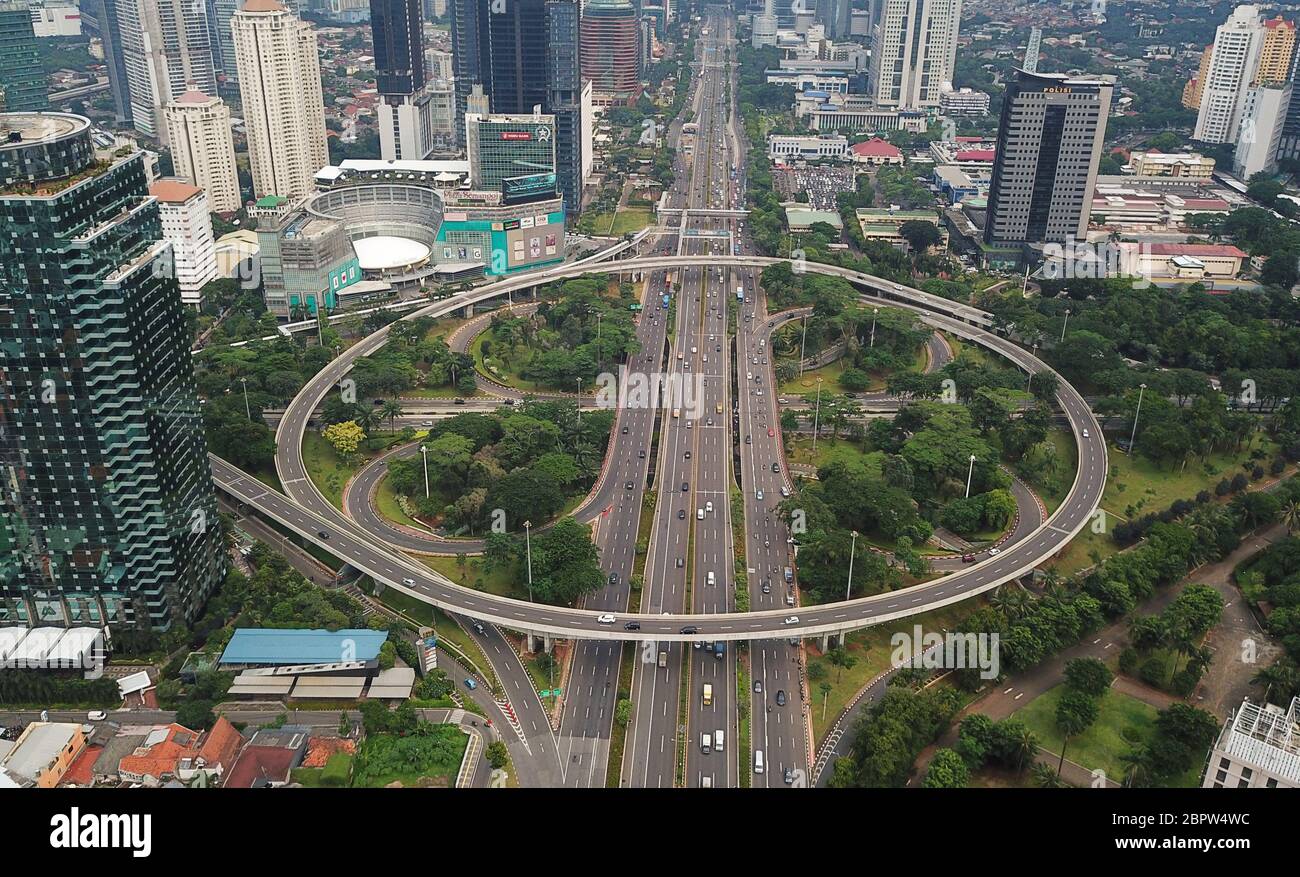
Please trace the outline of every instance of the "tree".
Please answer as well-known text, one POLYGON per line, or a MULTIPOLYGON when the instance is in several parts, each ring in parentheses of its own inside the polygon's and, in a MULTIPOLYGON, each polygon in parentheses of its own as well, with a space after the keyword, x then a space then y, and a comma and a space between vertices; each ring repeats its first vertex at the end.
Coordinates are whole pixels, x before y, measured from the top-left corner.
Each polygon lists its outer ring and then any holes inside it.
POLYGON ((1070 689, 1091 697, 1098 698, 1106 693, 1114 678, 1113 674, 1103 662, 1095 658, 1077 658, 1067 662, 1064 669, 1066 684, 1070 689))
POLYGON ((493 769, 502 769, 508 764, 509 760, 508 749, 503 741, 497 740, 489 744, 485 751, 488 760, 493 769))
POLYGON ((389 399, 384 402, 380 408, 379 413, 379 417, 389 419, 390 431, 395 430, 395 419, 399 416, 403 415, 404 411, 400 403, 394 399, 389 399))
POLYGON ((348 421, 341 423, 331 424, 322 431, 322 435, 340 456, 346 459, 352 457, 357 453, 361 442, 365 437, 365 433, 355 421, 348 421))
POLYGON ((1059 777, 1062 768, 1069 739, 1084 732, 1096 721, 1099 709, 1096 699, 1081 692, 1068 689, 1058 700, 1055 716, 1056 725, 1063 737, 1057 773, 1059 777))
POLYGON ((970 776, 968 767, 958 752, 950 748, 941 748, 935 752, 922 785, 923 788, 965 788, 969 783, 970 776))
POLYGON ((826 659, 833 665, 837 667, 836 681, 837 685, 840 680, 843 670, 847 669, 851 669, 857 664, 857 659, 849 653, 841 646, 829 650, 826 655, 826 659))

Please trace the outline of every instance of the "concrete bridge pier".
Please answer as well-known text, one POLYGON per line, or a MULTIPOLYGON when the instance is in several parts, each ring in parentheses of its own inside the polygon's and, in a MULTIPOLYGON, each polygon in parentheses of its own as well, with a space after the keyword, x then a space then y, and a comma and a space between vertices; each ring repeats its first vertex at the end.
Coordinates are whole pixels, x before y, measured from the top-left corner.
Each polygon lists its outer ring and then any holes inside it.
POLYGON ((820 651, 824 654, 834 647, 844 646, 845 640, 845 634, 828 634, 821 635, 820 642, 820 651))
POLYGON ((462 315, 463 319, 471 319, 474 315, 474 304, 468 304, 463 308, 462 315))
POLYGON ((528 651, 535 654, 539 651, 544 651, 548 654, 553 653, 555 639, 548 635, 539 636, 532 633, 526 633, 527 640, 526 643, 528 651))

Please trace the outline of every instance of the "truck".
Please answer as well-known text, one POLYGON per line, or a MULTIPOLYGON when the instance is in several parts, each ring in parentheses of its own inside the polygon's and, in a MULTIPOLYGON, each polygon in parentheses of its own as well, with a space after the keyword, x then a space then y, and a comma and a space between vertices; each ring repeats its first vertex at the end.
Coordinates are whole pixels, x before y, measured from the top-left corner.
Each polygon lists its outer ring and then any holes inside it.
POLYGON ((744 293, 743 286, 737 286, 736 291, 736 298, 738 302, 744 302, 744 293))
POLYGON ((658 667, 663 668, 667 668, 668 658, 668 652, 662 649, 658 654, 658 667))

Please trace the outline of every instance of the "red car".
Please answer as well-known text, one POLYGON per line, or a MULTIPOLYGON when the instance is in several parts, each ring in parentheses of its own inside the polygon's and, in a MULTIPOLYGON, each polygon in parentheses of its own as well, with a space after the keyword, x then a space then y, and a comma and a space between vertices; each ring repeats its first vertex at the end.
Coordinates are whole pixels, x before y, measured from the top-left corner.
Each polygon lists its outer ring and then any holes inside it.
POLYGON ((767 432, 767 433, 769 437, 773 437, 775 434, 773 429, 769 428, 767 432))
POLYGON ((961 559, 963 563, 971 563, 975 562, 976 558, 975 554, 964 554, 961 559))

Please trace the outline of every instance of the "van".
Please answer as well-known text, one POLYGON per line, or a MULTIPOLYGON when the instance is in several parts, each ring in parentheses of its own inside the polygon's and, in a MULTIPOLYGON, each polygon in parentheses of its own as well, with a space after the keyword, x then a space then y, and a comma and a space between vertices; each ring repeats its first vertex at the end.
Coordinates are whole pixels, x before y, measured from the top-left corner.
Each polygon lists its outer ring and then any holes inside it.
POLYGON ((721 640, 714 643, 713 650, 716 659, 723 659, 725 652, 725 645, 721 640))
POLYGON ((783 576, 786 583, 793 583, 793 573, 791 568, 787 566, 788 567, 784 567, 783 576))
POLYGON ((701 752, 706 755, 711 753, 712 749, 712 740, 711 735, 707 732, 702 732, 701 737, 701 752))
POLYGON ((663 668, 667 667, 668 654, 665 650, 661 650, 658 655, 658 667, 663 668))
POLYGON ((707 586, 714 586, 716 581, 715 579, 715 575, 713 571, 709 571, 707 574, 707 586))
POLYGON ((764 773, 764 754, 763 750, 756 750, 754 758, 754 773, 760 775, 764 773))
POLYGON ((697 347, 693 345, 691 348, 691 353, 694 355, 698 353, 698 351, 697 347))
POLYGON ((675 407, 672 411, 672 418, 680 418, 680 409, 675 407))
POLYGON ((679 360, 683 360, 684 358, 684 354, 682 351, 678 351, 677 355, 677 359, 679 360))
POLYGON ((714 741, 713 746, 716 751, 720 752, 724 751, 725 735, 724 730, 716 730, 714 733, 714 741))
POLYGON ((712 700, 713 690, 712 685, 707 683, 703 685, 702 705, 706 707, 712 705, 712 700))
POLYGON ((718 415, 723 413, 723 406, 721 402, 716 404, 715 411, 718 415))

